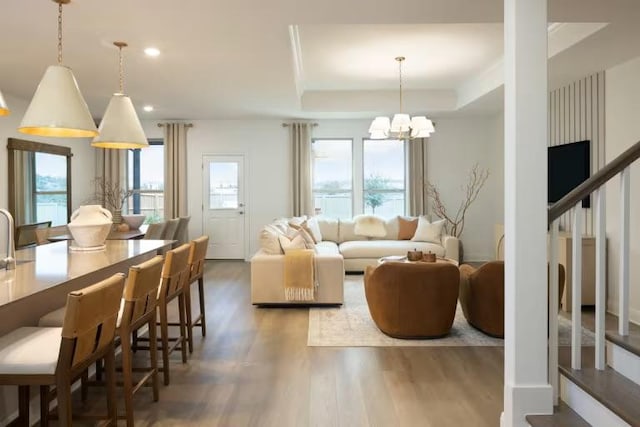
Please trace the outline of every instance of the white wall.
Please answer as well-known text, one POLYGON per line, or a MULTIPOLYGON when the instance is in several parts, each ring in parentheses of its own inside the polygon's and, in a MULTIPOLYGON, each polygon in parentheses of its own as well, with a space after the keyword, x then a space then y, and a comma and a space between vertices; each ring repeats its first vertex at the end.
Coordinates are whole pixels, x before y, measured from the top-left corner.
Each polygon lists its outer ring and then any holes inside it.
MULTIPOLYGON (((72 164, 72 209, 76 209, 79 205, 84 203, 92 195, 91 182, 94 176, 95 164, 95 149, 90 146, 90 140, 85 138, 72 139, 36 137, 19 133, 17 129, 24 113, 28 105, 27 101, 4 94, 12 113, 8 116, 0 117, 0 207, 8 209, 8 153, 6 147, 7 141, 10 137, 69 147, 73 153, 72 164)), ((0 255, 5 252, 5 240, 4 231, 6 227, 3 216, 0 220, 0 255)))
POLYGON ((503 221, 504 192, 503 185, 503 144, 502 115, 492 117, 436 119, 436 131, 429 140, 428 149, 428 166, 427 171, 429 179, 440 191, 444 202, 449 212, 455 212, 465 194, 463 188, 468 181, 468 175, 476 162, 481 168, 489 170, 489 176, 477 199, 467 212, 464 231, 461 239, 463 243, 464 259, 468 261, 494 259, 494 225, 503 221))
MULTIPOLYGON (((606 71, 606 161, 609 162, 640 139, 640 82, 637 78, 640 74, 640 57, 606 71)), ((630 220, 631 226, 630 249, 630 318, 636 323, 640 323, 640 265, 637 261, 640 254, 640 240, 637 236, 640 231, 640 179, 640 163, 636 162, 631 168, 631 203, 630 220)), ((619 179, 615 178, 607 186, 607 225, 608 247, 608 309, 614 313, 618 313, 618 303, 619 223, 619 179)))
MULTIPOLYGON (((202 159, 204 155, 218 154, 222 155, 239 154, 245 157, 245 213, 245 240, 249 243, 245 247, 245 258, 249 259, 252 254, 257 251, 257 237, 260 229, 275 218, 291 215, 291 191, 289 185, 291 172, 288 132, 280 120, 195 120, 188 132, 188 153, 187 157, 188 169, 188 204, 190 217, 189 236, 196 237, 203 234, 202 202, 203 198, 202 159)), ((157 126, 158 121, 144 121, 143 125, 147 138, 163 138, 162 129, 157 126)))

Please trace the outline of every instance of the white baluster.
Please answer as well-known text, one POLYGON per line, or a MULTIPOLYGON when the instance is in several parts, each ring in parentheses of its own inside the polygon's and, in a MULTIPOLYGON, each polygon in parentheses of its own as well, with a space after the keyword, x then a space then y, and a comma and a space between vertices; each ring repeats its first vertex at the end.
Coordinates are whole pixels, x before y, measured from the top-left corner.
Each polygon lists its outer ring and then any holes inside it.
POLYGON ((582 203, 580 200, 574 208, 573 222, 572 253, 572 329, 571 349, 572 347, 571 361, 572 369, 581 369, 581 295, 582 273, 582 218, 583 214, 582 209, 582 203))
POLYGON ((619 289, 619 321, 618 330, 619 334, 624 336, 628 335, 629 325, 628 327, 629 319, 629 240, 630 228, 629 224, 630 205, 629 201, 630 197, 630 170, 628 166, 620 173, 620 181, 621 185, 620 190, 620 212, 621 216, 620 221, 620 254, 619 289))
POLYGON ((602 371, 605 367, 605 324, 606 302, 606 202, 606 196, 605 187, 604 185, 595 192, 596 222, 596 303, 595 346, 595 368, 602 371))
POLYGON ((553 389, 554 406, 558 405, 559 391, 558 352, 558 307, 559 303, 558 274, 558 240, 559 218, 551 223, 549 243, 549 307, 548 311, 549 317, 549 381, 553 389))

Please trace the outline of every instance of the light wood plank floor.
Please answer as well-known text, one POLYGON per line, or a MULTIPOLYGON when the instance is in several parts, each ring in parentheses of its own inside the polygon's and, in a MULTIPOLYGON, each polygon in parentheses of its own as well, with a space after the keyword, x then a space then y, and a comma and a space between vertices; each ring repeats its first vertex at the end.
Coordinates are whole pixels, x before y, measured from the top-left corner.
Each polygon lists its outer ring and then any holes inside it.
MULTIPOLYGON (((346 348, 307 347, 308 308, 256 308, 250 304, 250 270, 248 262, 209 261, 205 270, 208 335, 204 340, 196 330, 193 355, 185 366, 181 364, 177 353, 173 356, 171 385, 161 388, 159 403, 152 403, 150 389, 135 395, 136 426, 393 426, 472 427, 497 426, 502 408, 503 366, 503 349, 494 347, 346 348)), ((91 391, 92 401, 101 399, 100 390, 91 391)))

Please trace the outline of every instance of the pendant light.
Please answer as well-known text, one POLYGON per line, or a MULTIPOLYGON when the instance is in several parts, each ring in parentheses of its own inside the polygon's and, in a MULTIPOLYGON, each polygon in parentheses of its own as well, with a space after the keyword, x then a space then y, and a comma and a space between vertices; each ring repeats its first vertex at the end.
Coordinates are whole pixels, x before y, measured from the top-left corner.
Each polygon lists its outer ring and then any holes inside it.
POLYGON ((98 132, 85 101, 81 94, 77 83, 71 69, 62 64, 62 12, 63 4, 67 4, 71 0, 52 0, 58 4, 58 52, 57 65, 52 65, 48 67, 35 93, 18 129, 20 132, 32 135, 55 137, 94 137, 98 132))
POLYGON ((99 127, 99 134, 93 141, 91 145, 95 147, 117 149, 128 149, 145 148, 149 146, 148 142, 138 117, 133 106, 131 99, 124 94, 124 83, 123 60, 122 49, 128 45, 124 42, 117 41, 113 43, 119 50, 119 92, 113 95, 108 105, 99 127))
POLYGON ((410 117, 410 115, 402 112, 403 103, 402 68, 402 64, 406 57, 399 56, 395 58, 399 66, 399 96, 400 106, 399 113, 395 114, 391 120, 387 116, 376 117, 372 122, 369 131, 371 139, 384 139, 388 138, 401 139, 408 139, 429 137, 435 130, 432 122, 425 116, 418 116, 410 117))
POLYGON ((0 93, 0 116, 5 116, 10 114, 10 111, 5 101, 1 92, 0 93))

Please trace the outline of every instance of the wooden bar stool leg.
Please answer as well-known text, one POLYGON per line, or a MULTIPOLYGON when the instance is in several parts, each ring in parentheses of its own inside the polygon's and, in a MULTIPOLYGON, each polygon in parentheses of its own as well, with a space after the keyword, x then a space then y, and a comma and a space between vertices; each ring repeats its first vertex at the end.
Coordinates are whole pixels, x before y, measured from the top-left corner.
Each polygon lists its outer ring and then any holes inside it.
POLYGON ((72 417, 71 394, 71 380, 69 371, 65 371, 58 375, 56 379, 56 389, 59 425, 63 426, 72 426, 72 417))
POLYGON ((205 310, 205 306, 204 285, 204 281, 201 276, 198 280, 199 297, 200 311, 200 321, 201 325, 202 335, 204 338, 206 335, 206 331, 205 310))
POLYGON ((182 291, 178 297, 179 309, 180 337, 181 343, 182 363, 187 363, 187 337, 185 313, 186 306, 185 302, 186 300, 184 291, 183 293, 182 291))
POLYGON ((40 385, 40 427, 49 427, 49 408, 50 404, 49 397, 49 385, 40 385))
POLYGON ((88 398, 88 382, 89 380, 88 369, 83 372, 83 373, 81 377, 81 396, 82 402, 86 402, 88 398))
POLYGON ((30 421, 29 423, 30 416, 29 412, 30 388, 31 387, 23 385, 18 387, 19 416, 19 425, 24 426, 30 426, 30 421))
POLYGON ((188 343, 189 353, 193 353, 193 333, 192 329, 193 329, 192 313, 191 298, 191 294, 190 290, 191 284, 186 284, 183 291, 185 295, 185 311, 186 315, 187 335, 187 339, 188 343))
MULTIPOLYGON (((133 406, 133 390, 132 365, 131 338, 129 334, 122 334, 121 339, 122 359, 123 389, 125 405, 126 422, 128 427, 132 427, 134 425, 133 406)), ((152 348, 152 344, 150 341, 150 348, 152 348)))
POLYGON ((153 399, 156 403, 159 399, 158 369, 157 344, 157 331, 156 320, 153 316, 150 320, 148 324, 149 332, 149 338, 150 346, 149 344, 150 357, 152 372, 152 381, 153 399))
POLYGON ((116 380, 115 357, 115 347, 113 341, 108 348, 104 358, 105 362, 105 370, 107 394, 107 407, 108 417, 110 420, 112 426, 117 426, 117 414, 116 391, 116 380))
MULTIPOLYGON (((162 303, 159 308, 160 314, 160 318, 161 338, 162 346, 163 370, 164 384, 168 386, 170 382, 169 363, 169 348, 168 331, 168 327, 167 310, 166 303, 162 303)), ((152 344, 157 346, 157 342, 152 344)), ((151 347, 151 340, 150 345, 151 347)))

